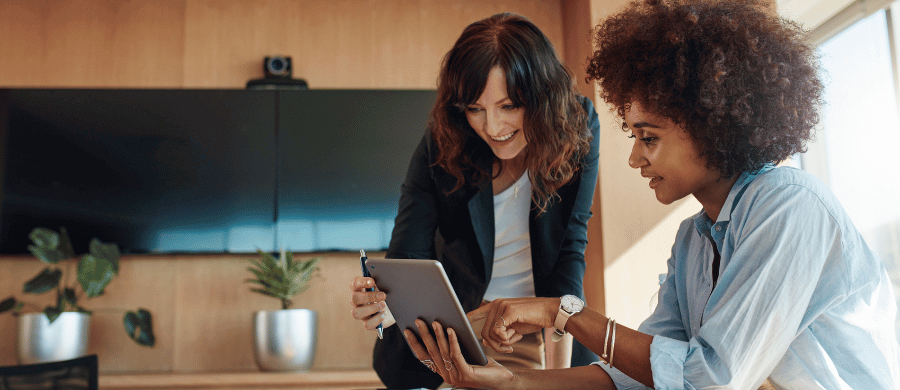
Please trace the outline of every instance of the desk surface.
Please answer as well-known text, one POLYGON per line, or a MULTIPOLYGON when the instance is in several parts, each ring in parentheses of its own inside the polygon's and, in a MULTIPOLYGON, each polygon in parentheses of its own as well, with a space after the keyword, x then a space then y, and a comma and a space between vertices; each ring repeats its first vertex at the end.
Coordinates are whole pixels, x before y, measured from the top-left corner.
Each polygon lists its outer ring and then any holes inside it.
POLYGON ((365 390, 381 388, 383 385, 373 370, 332 370, 330 371, 293 372, 261 372, 255 371, 241 372, 161 373, 121 373, 101 374, 99 378, 99 387, 106 390, 119 389, 135 390, 140 389, 247 389, 298 389, 365 390))

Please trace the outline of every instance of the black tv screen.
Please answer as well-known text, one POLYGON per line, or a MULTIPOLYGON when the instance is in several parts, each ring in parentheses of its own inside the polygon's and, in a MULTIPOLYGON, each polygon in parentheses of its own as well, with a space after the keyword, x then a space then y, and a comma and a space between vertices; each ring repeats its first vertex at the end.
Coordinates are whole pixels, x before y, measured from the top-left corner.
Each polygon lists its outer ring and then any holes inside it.
POLYGON ((311 90, 307 91, 237 90, 12 89, 3 91, 3 133, 2 188, 0 208, 0 253, 27 253, 28 234, 34 227, 67 228, 78 253, 86 252, 91 237, 118 244, 124 253, 241 253, 285 249, 296 251, 383 249, 387 244, 408 159, 423 133, 435 91, 311 90))

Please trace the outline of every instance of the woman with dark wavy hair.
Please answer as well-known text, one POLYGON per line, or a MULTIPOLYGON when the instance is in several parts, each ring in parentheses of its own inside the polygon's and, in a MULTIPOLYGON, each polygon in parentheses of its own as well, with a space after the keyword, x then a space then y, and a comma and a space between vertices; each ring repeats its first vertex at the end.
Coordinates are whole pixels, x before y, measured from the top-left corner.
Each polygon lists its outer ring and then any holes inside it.
MULTIPOLYGON (((547 38, 529 19, 505 12, 468 25, 444 59, 438 82, 438 92, 428 129, 410 162, 386 258, 435 259, 440 260, 464 308, 468 311, 497 298, 583 296, 584 252, 587 240, 587 224, 598 173, 599 147, 599 119, 590 100, 577 94, 572 78, 547 38)), ((404 388, 435 387, 443 380, 434 370, 444 370, 443 364, 428 364, 429 359, 416 359, 383 305, 384 293, 363 291, 375 284, 371 278, 356 277, 352 285, 353 318, 363 321, 367 330, 384 325, 384 339, 376 341, 373 365, 387 387, 404 388)), ((532 333, 510 354, 494 354, 495 358, 513 366, 542 368, 544 337, 532 333)), ((591 353, 568 339, 560 343, 550 343, 547 367, 568 367, 569 349, 574 348, 572 357, 591 353)))
POLYGON ((692 194, 704 208, 680 224, 655 312, 634 331, 568 297, 497 300, 469 314, 497 327, 488 327, 481 333, 489 346, 502 351, 530 332, 552 327, 572 335, 602 357, 595 366, 537 372, 493 364, 472 368, 462 358, 453 330, 409 342, 419 358, 448 357, 455 367, 442 373, 449 384, 482 388, 549 389, 593 388, 724 389, 895 389, 900 382, 900 354, 895 331, 896 301, 885 267, 870 249, 828 187, 802 170, 774 165, 803 150, 817 121, 822 92, 815 53, 805 42, 799 25, 768 13, 761 2, 754 0, 646 0, 633 3, 598 26, 588 75, 602 86, 602 97, 622 117, 622 128, 634 139, 628 164, 647 179, 659 202, 668 204, 692 194))

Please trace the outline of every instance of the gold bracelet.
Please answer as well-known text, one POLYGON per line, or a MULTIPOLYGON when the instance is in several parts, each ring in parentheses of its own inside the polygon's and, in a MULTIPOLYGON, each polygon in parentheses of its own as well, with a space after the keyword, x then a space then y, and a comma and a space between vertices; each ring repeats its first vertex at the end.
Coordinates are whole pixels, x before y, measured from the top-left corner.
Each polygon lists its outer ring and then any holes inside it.
POLYGON ((610 330, 611 324, 614 321, 610 318, 608 318, 605 337, 604 340, 604 344, 603 353, 601 356, 602 359, 608 362, 607 346, 608 344, 610 334, 610 330))
POLYGON ((613 367, 613 360, 615 343, 616 333, 616 324, 615 320, 612 320, 612 338, 610 351, 609 364, 610 367, 613 367))

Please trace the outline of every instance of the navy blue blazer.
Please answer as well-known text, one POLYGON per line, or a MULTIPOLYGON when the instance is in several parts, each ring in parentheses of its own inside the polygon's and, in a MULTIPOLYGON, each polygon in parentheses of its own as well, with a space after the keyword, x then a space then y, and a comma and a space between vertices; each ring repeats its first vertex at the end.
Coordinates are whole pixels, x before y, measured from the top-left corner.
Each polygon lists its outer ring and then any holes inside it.
MULTIPOLYGON (((386 258, 435 259, 440 261, 464 309, 468 312, 480 305, 491 277, 494 255, 494 233, 493 188, 489 177, 478 184, 473 181, 474 168, 463 172, 466 182, 461 189, 448 194, 456 184, 456 179, 436 164, 437 151, 429 128, 415 151, 402 186, 398 212, 386 258)), ((589 153, 583 159, 580 170, 572 180, 557 190, 557 196, 541 216, 532 207, 529 218, 533 270, 536 295, 540 297, 557 297, 567 294, 583 297, 584 253, 587 242, 587 227, 598 174, 599 148, 599 119, 590 100, 581 96, 580 101, 588 116, 588 129, 592 136, 589 153)), ((376 341, 373 357, 373 367, 388 388, 437 387, 442 379, 422 365, 411 352, 396 325, 384 330, 384 339, 376 341)), ((475 164, 490 174, 494 157, 490 147, 474 133, 467 139, 465 150, 475 164)))

